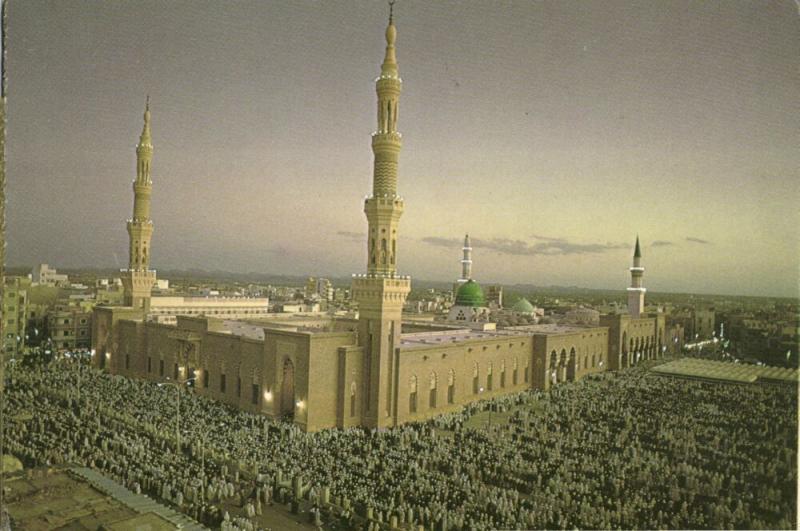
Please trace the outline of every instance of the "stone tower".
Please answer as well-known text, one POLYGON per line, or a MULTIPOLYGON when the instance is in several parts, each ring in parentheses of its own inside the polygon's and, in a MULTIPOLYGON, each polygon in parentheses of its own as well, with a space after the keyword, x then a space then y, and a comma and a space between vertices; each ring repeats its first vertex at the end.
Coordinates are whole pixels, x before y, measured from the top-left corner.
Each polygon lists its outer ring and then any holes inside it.
POLYGON ((365 200, 364 209, 368 223, 367 274, 354 277, 352 288, 353 299, 358 302, 359 315, 358 338, 363 351, 362 425, 376 428, 392 426, 397 415, 395 380, 397 350, 401 331, 401 317, 403 305, 410 290, 410 277, 397 276, 397 232, 399 219, 404 207, 402 198, 397 194, 397 172, 398 158, 401 147, 401 135, 397 130, 398 107, 402 81, 399 76, 395 53, 396 32, 390 7, 389 23, 386 32, 386 51, 380 74, 376 81, 378 105, 377 120, 377 131, 372 134, 372 148, 374 155, 373 194, 365 200))
POLYGON ((465 237, 463 249, 463 257, 461 261, 462 265, 462 278, 457 282, 464 283, 471 279, 471 270, 472 262, 471 255, 472 249, 468 233, 465 237))
POLYGON ((156 272, 149 269, 150 253, 150 244, 153 231, 153 226, 150 216, 150 201, 152 189, 151 166, 153 147, 151 141, 149 100, 148 96, 144 117, 144 126, 136 149, 137 159, 137 176, 133 183, 134 198, 133 217, 127 221, 127 229, 130 243, 129 250, 129 263, 128 268, 122 271, 122 279, 124 290, 124 305, 140 308, 146 313, 149 309, 149 305, 152 288, 156 281, 156 272))
POLYGON ((644 301, 646 289, 642 284, 644 269, 641 265, 641 254, 639 240, 637 235, 633 260, 633 265, 630 269, 631 275, 631 287, 627 288, 628 292, 628 308, 630 315, 634 318, 639 318, 644 309, 644 301))

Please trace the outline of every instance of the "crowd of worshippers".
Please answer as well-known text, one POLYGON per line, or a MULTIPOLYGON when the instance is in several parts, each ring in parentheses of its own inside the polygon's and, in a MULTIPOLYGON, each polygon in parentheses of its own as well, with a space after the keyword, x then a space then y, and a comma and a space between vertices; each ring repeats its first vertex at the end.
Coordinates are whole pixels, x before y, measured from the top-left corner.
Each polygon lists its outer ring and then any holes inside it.
POLYGON ((259 529, 259 517, 269 504, 281 503, 308 515, 309 521, 329 528, 424 529, 711 528, 791 528, 796 519, 797 441, 797 386, 724 384, 660 376, 638 367, 560 384, 548 392, 529 391, 472 404, 429 421, 378 431, 357 428, 305 434, 292 424, 233 409, 184 389, 107 374, 73 356, 40 363, 10 363, 6 372, 6 448, 27 466, 73 464, 92 467, 137 493, 145 493, 214 528, 259 529), (491 409, 494 419, 490 427, 472 417, 491 409), (180 451, 176 450, 176 422, 179 417, 180 451), (177 417, 176 394, 180 392, 180 413, 177 417))

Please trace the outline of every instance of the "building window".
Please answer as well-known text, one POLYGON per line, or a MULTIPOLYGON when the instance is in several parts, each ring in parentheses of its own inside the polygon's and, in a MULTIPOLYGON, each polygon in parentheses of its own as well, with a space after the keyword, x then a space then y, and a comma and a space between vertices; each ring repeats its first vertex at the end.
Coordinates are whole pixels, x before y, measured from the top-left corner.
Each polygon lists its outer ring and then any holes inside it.
POLYGON ((410 381, 409 407, 409 413, 417 413, 417 377, 414 375, 412 375, 410 381))
POLYGON ((350 415, 351 417, 355 416, 356 404, 356 391, 357 387, 355 382, 352 382, 350 392, 350 415))
POLYGON ((152 359, 153 358, 149 357, 147 359, 147 372, 150 373, 152 372, 152 359))
POLYGON ((435 408, 437 405, 437 376, 435 372, 432 372, 430 378, 429 408, 435 408))
POLYGON ((64 319, 63 322, 63 324, 70 324, 70 323, 69 319, 64 319))
POLYGON ((478 394, 479 392, 479 372, 477 363, 474 364, 473 375, 473 394, 478 394))
POLYGON ((159 361, 159 374, 162 378, 164 375, 164 361, 165 360, 161 359, 159 361))
POLYGON ((528 383, 529 381, 529 368, 526 364, 526 366, 524 370, 524 379, 525 383, 528 383))
POLYGON ((206 368, 203 371, 203 387, 208 389, 209 385, 209 372, 206 368))
POLYGON ((125 369, 129 369, 130 367, 130 355, 126 353, 125 358, 125 369))
POLYGON ((518 369, 516 366, 513 370, 512 377, 512 383, 515 387, 518 383, 518 369))
POLYGON ((450 369, 448 377, 448 387, 447 398, 448 404, 453 404, 454 402, 455 387, 454 385, 455 373, 453 369, 450 369))
POLYGON ((226 391, 226 375, 221 373, 220 378, 220 392, 225 393, 226 391))
POLYGON ((173 379, 177 381, 178 379, 179 372, 178 367, 178 362, 174 363, 173 378, 173 379))
POLYGON ((251 398, 252 404, 257 405, 259 402, 259 393, 260 395, 259 387, 261 387, 257 384, 252 384, 252 396, 251 398))
POLYGON ((505 378, 506 372, 505 367, 505 363, 504 360, 501 364, 500 383, 501 388, 505 388, 505 378))
POLYGON ((80 320, 80 324, 86 324, 86 319, 84 318, 80 320))
POLYGON ((487 391, 491 391, 493 388, 493 375, 492 371, 493 367, 491 363, 487 366, 487 370, 486 387, 487 391))
POLYGON ((237 397, 241 397, 241 377, 239 376, 237 376, 237 387, 236 391, 237 397))

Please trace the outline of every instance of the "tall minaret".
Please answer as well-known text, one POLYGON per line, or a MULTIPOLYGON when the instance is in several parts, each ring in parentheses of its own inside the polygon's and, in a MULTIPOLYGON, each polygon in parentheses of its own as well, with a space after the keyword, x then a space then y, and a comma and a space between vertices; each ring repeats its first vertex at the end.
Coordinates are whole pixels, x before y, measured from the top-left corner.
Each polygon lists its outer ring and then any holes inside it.
POLYGON ((364 209, 368 223, 367 274, 355 277, 352 286, 352 297, 358 302, 359 316, 358 338, 364 354, 361 424, 370 427, 384 427, 394 425, 397 415, 397 406, 394 371, 401 328, 401 317, 403 305, 410 290, 410 278, 397 276, 397 227, 403 208, 403 199, 397 195, 397 167, 402 138, 397 129, 398 106, 401 84, 395 54, 396 29, 393 23, 392 5, 390 1, 390 15, 386 35, 386 50, 380 76, 375 80, 378 100, 377 129, 372 136, 372 148, 374 155, 373 194, 365 200, 364 209))
POLYGON ((644 269, 641 265, 641 254, 639 240, 637 235, 633 260, 633 265, 630 269, 631 275, 631 287, 628 288, 628 308, 629 312, 633 318, 638 318, 644 309, 644 300, 646 289, 642 285, 642 280, 644 269))
POLYGON ((122 278, 124 289, 124 301, 125 305, 148 310, 151 290, 156 280, 156 272, 149 269, 150 255, 150 244, 153 231, 153 225, 150 219, 150 201, 152 189, 151 166, 153 147, 151 141, 149 99, 148 95, 144 116, 144 126, 136 149, 137 159, 137 176, 133 183, 134 198, 133 217, 127 223, 130 244, 129 249, 129 262, 128 269, 122 271, 122 278))
POLYGON ((466 234, 464 242, 463 251, 463 257, 461 261, 462 265, 462 278, 457 282, 464 283, 471 279, 471 271, 472 261, 471 256, 472 248, 470 242, 469 236, 470 235, 466 234))

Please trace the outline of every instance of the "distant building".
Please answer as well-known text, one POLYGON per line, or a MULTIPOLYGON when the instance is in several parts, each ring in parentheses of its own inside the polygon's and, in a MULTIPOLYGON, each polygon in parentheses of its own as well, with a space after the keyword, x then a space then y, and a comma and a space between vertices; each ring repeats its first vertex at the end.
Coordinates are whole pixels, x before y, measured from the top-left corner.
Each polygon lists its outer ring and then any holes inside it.
POLYGON ((329 279, 309 277, 306 284, 305 291, 305 296, 308 298, 317 298, 321 300, 328 301, 334 300, 334 289, 332 284, 329 279))
POLYGON ((50 268, 48 264, 38 264, 32 271, 32 282, 39 284, 43 284, 54 285, 68 282, 68 275, 62 274, 58 274, 56 269, 50 268))
POLYGON ((711 339, 715 334, 715 311, 712 309, 692 309, 691 316, 690 328, 686 331, 689 335, 688 342, 693 342, 697 340, 711 339))
POLYGON ((493 309, 501 309, 503 306, 503 287, 499 285, 487 285, 485 291, 486 301, 489 307, 493 309))
POLYGON ((53 348, 60 350, 88 349, 91 345, 91 329, 92 311, 76 305, 67 305, 59 304, 47 314, 47 333, 53 348))

